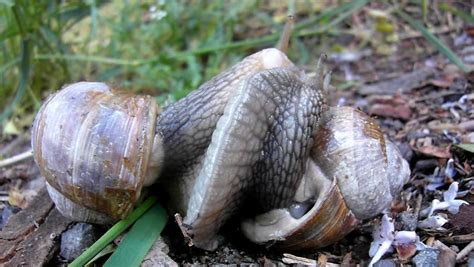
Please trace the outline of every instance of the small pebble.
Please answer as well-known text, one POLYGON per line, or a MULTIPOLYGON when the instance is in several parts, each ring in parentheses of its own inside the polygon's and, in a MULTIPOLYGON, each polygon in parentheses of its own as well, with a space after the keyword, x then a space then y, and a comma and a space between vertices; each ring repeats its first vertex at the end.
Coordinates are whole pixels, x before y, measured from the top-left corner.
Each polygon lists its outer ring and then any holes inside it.
POLYGON ((397 146, 400 151, 400 152, 405 160, 407 160, 407 162, 410 162, 412 160, 413 156, 413 151, 410 146, 406 143, 400 143, 402 144, 398 144, 397 146))
POLYGON ((77 223, 71 228, 64 232, 61 237, 60 256, 66 260, 71 261, 78 257, 78 256, 90 246, 100 237, 100 233, 99 229, 95 226, 91 224, 83 223, 77 223))
POLYGON ((391 259, 384 259, 382 260, 381 260, 377 262, 372 266, 377 267, 394 267, 398 266, 396 262, 395 264, 395 261, 391 259))
POLYGON ((400 223, 401 221, 402 229, 400 230, 407 231, 415 231, 417 227, 417 218, 415 214, 408 212, 405 211, 398 215, 397 219, 400 223))
POLYGON ((412 262, 413 262, 415 266, 424 267, 436 267, 438 262, 439 250, 435 249, 426 249, 421 251, 413 258, 412 262))
POLYGON ((468 267, 474 267, 474 251, 470 253, 469 254, 468 263, 468 267))
POLYGON ((162 237, 159 237, 155 242, 145 257, 141 265, 141 267, 164 266, 168 266, 173 267, 179 265, 167 254, 169 253, 169 249, 168 244, 164 241, 162 237))
POLYGON ((438 166, 438 161, 435 159, 425 159, 423 160, 418 160, 415 165, 415 169, 419 171, 431 170, 438 166))
POLYGON ((16 213, 21 210, 19 208, 8 205, 4 205, 6 206, 1 210, 0 215, 1 213, 0 220, 0 230, 4 229, 3 228, 6 224, 11 216, 12 215, 16 213))

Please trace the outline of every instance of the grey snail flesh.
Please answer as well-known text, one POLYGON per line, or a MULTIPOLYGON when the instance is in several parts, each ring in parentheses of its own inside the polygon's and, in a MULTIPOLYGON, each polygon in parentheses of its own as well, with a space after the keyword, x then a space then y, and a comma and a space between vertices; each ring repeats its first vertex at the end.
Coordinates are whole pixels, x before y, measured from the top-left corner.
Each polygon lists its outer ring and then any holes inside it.
POLYGON ((255 199, 255 206, 263 211, 286 206, 290 204, 299 184, 313 142, 312 137, 317 127, 321 114, 326 107, 322 83, 310 78, 293 66, 284 53, 276 49, 267 49, 246 58, 235 66, 219 75, 182 100, 164 110, 158 120, 158 129, 162 133, 165 155, 163 176, 159 178, 170 191, 171 197, 177 197, 175 204, 176 210, 184 214, 184 222, 188 227, 194 243, 197 247, 212 250, 218 246, 217 234, 221 226, 242 207, 244 200, 250 198, 255 199))

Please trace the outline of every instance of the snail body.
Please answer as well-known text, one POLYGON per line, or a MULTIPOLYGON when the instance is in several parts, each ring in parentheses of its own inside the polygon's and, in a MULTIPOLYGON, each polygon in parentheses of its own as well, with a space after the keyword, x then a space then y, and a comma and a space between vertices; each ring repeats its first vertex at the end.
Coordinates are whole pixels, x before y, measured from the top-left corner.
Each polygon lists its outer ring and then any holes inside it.
POLYGON ((322 66, 318 67, 315 78, 310 78, 300 70, 278 49, 267 49, 256 53, 209 81, 185 98, 167 107, 159 114, 151 98, 115 92, 102 83, 78 83, 67 87, 45 102, 34 123, 32 144, 36 161, 47 181, 53 199, 62 213, 71 216, 65 209, 76 210, 83 204, 91 218, 81 219, 96 222, 104 221, 102 216, 109 220, 123 218, 138 200, 143 185, 151 183, 156 176, 170 196, 170 210, 184 215, 184 223, 196 247, 212 250, 219 246, 218 230, 233 216, 245 209, 251 209, 242 225, 243 233, 255 243, 271 243, 295 249, 329 245, 353 229, 358 221, 375 215, 387 207, 409 177, 408 166, 392 143, 384 139, 379 127, 370 118, 351 109, 327 108, 322 66), (378 159, 376 167, 364 161, 356 161, 354 157, 366 157, 366 153, 375 153, 368 159, 378 159), (112 142, 111 137, 128 141, 112 142), (59 119, 53 118, 60 109, 59 119), (81 136, 90 138, 83 143, 81 136), (64 131, 66 127, 75 131, 64 131), (68 106, 67 101, 76 103, 68 106))
POLYGON ((175 210, 185 215, 184 222, 189 227, 195 246, 213 250, 218 246, 217 232, 224 223, 241 208, 242 201, 252 194, 259 209, 266 210, 289 205, 301 179, 312 142, 312 136, 325 105, 321 83, 317 84, 294 66, 281 51, 274 49, 267 49, 250 56, 229 70, 222 73, 181 101, 165 109, 158 120, 158 126, 163 134, 165 151, 178 148, 180 144, 188 142, 202 145, 191 153, 186 150, 194 146, 187 144, 183 150, 188 157, 184 159, 173 153, 168 157, 165 152, 164 175, 172 177, 160 177, 172 191, 171 196, 180 196, 175 210), (240 70, 247 70, 242 76, 229 78, 234 75, 240 70), (202 131, 210 127, 211 131, 202 131), (184 120, 183 124, 175 123, 184 120), (184 164, 176 167, 176 163, 184 164), (172 167, 167 167, 169 161, 172 167))

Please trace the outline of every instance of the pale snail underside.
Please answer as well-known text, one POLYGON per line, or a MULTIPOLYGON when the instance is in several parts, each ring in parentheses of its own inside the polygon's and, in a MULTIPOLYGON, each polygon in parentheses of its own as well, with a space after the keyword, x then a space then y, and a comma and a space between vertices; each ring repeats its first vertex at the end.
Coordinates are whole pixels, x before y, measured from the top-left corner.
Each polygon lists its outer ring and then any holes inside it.
MULTIPOLYGON (((317 71, 316 78, 310 78, 291 63, 284 53, 276 49, 266 49, 248 57, 233 67, 215 77, 185 98, 167 107, 158 115, 150 98, 111 92, 106 85, 98 83, 80 83, 69 86, 45 103, 35 121, 32 144, 35 151, 35 159, 55 195, 60 191, 62 201, 71 202, 74 209, 81 204, 90 209, 116 219, 124 216, 137 200, 146 178, 156 173, 159 183, 169 192, 169 211, 181 213, 196 247, 212 250, 218 246, 218 230, 233 216, 245 210, 249 217, 242 222, 243 234, 256 243, 272 243, 292 249, 324 246, 336 241, 353 228, 357 221, 371 217, 385 209, 410 176, 408 166, 392 143, 384 138, 378 126, 364 114, 349 108, 327 108, 321 66, 317 71), (133 189, 120 189, 119 200, 107 201, 104 209, 102 194, 128 184, 132 180, 136 181, 133 189), (52 119, 56 105, 64 105, 66 100, 77 101, 63 110, 58 120, 52 119), (84 97, 88 91, 106 95, 94 104, 84 97), (108 123, 96 121, 96 115, 81 116, 84 109, 88 112, 98 111, 108 123), (56 129, 68 121, 71 132, 56 129), (365 159, 377 160, 377 166, 368 165, 365 159), (74 98, 59 98, 74 90, 74 98), (109 124, 119 126, 116 132, 105 126, 109 124), (132 153, 137 160, 136 164, 129 164, 132 153), (112 133, 123 142, 111 141, 112 133), (124 121, 108 122, 116 116, 124 121), (120 104, 109 106, 104 99, 120 104), (87 143, 81 143, 80 136, 86 137, 87 143), (92 183, 100 185, 95 188, 88 187, 92 183), (129 108, 137 109, 139 113, 131 112, 129 108), (64 162, 53 157, 64 157, 64 162), (85 179, 85 184, 80 184, 79 179, 85 179), (109 161, 117 166, 107 166, 109 161), (114 208, 113 202, 121 204, 114 208)), ((88 219, 97 223, 102 219, 88 219)))

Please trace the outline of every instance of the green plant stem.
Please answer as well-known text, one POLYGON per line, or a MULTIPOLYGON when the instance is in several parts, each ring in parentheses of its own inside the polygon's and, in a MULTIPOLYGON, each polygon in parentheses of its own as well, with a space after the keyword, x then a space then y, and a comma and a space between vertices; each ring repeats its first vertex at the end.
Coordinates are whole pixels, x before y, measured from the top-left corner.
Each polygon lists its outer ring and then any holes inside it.
POLYGON ((27 86, 30 74, 30 53, 31 47, 30 42, 27 38, 22 41, 22 51, 20 69, 20 80, 17 87, 15 96, 11 104, 6 107, 4 111, 0 115, 0 124, 9 117, 18 103, 20 102, 24 95, 26 91, 27 86))
POLYGON ((356 10, 364 6, 367 2, 368 1, 359 1, 358 0, 357 5, 355 5, 347 11, 341 14, 336 18, 332 20, 331 21, 330 23, 326 24, 318 29, 313 30, 311 31, 307 31, 298 33, 298 37, 299 36, 318 35, 326 32, 336 25, 340 23, 348 17, 356 10))
POLYGON ((133 266, 139 266, 167 223, 167 215, 165 210, 159 204, 155 204, 142 216, 138 219, 125 236, 118 247, 109 259, 105 262, 104 267, 117 267, 122 266, 126 267, 133 266))
POLYGON ((23 20, 21 19, 19 14, 17 5, 13 5, 12 8, 12 12, 19 28, 21 36, 24 38, 26 38, 26 33, 27 33, 23 24, 23 20))
POLYGON ((155 204, 157 200, 156 197, 150 197, 146 200, 126 218, 122 220, 117 223, 110 229, 98 240, 90 247, 85 251, 68 266, 72 267, 77 267, 85 265, 85 264, 104 248, 132 224, 144 213, 155 204))
POLYGON ((130 60, 113 58, 96 56, 92 56, 77 54, 38 54, 33 58, 36 60, 60 60, 81 61, 94 62, 99 63, 115 65, 134 66, 142 65, 145 61, 151 63, 152 61, 148 59, 146 60, 130 60))
POLYGON ((19 63, 21 62, 21 58, 19 57, 12 60, 1 66, 0 67, 0 74, 2 74, 9 69, 13 67, 19 63))
POLYGON ((473 70, 471 68, 464 64, 460 58, 447 46, 443 42, 427 29, 419 22, 401 10, 395 10, 395 12, 403 19, 407 22, 414 28, 420 32, 431 44, 443 54, 452 62, 458 66, 463 72, 468 73, 473 70))

